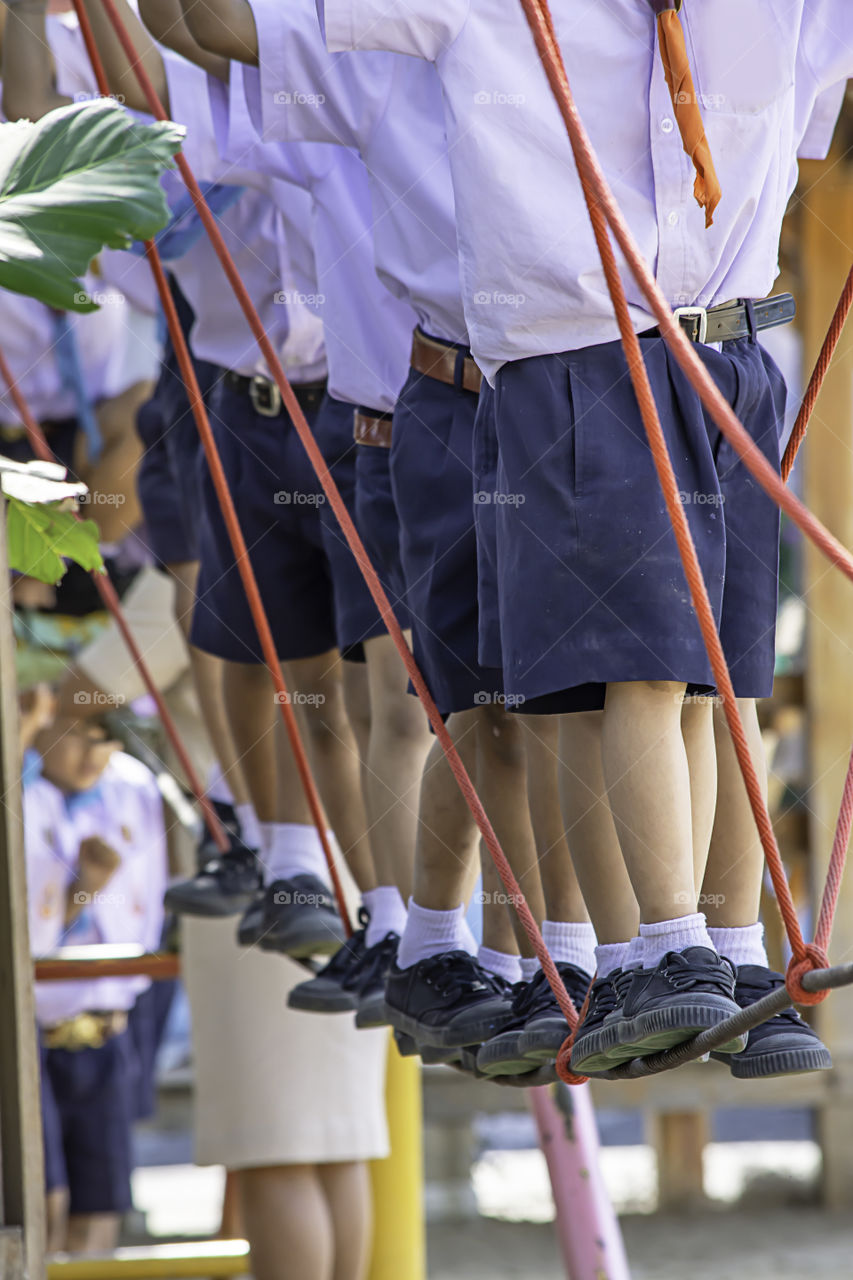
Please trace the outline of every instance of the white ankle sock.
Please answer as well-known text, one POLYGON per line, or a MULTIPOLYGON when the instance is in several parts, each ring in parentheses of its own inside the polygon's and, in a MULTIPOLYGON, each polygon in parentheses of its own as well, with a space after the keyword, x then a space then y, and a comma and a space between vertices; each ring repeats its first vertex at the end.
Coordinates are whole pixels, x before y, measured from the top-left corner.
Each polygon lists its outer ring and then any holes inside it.
POLYGON ((720 955, 729 959, 736 968, 742 965, 754 965, 770 967, 764 943, 764 928, 760 922, 752 925, 739 927, 709 927, 708 931, 713 943, 720 955))
POLYGON ((407 917, 406 908, 398 889, 393 885, 383 885, 362 894, 362 901, 369 914, 369 921, 365 936, 366 947, 371 947, 382 941, 389 932, 401 935, 405 926, 407 917))
POLYGON ((623 968, 644 967, 645 940, 638 935, 629 941, 626 955, 623 961, 623 968))
POLYGON ((595 947, 596 939, 592 925, 588 922, 563 922, 544 920, 542 927, 543 939, 548 950, 555 962, 572 964, 591 975, 595 970, 596 954, 595 947))
POLYGON ((326 860, 316 827, 307 824, 263 822, 259 824, 260 830, 260 859, 264 869, 264 883, 268 885, 277 879, 288 879, 299 874, 311 874, 328 883, 329 878, 326 860))
POLYGON ((446 952, 467 949, 464 928, 464 907, 460 906, 450 910, 438 911, 421 907, 409 898, 408 915, 398 951, 397 964, 399 968, 404 969, 412 966, 419 961, 446 952))
POLYGON ((468 923, 467 918, 463 917, 461 929, 461 936, 460 947, 471 955, 476 957, 479 949, 479 944, 468 923))
POLYGON ((679 918, 640 925, 640 934, 644 942, 643 964, 646 969, 654 968, 668 951, 682 951, 687 948, 697 946, 714 950, 714 945, 708 933, 704 913, 696 913, 679 918))
POLYGON ((523 981, 528 982, 534 978, 540 967, 540 963, 537 957, 523 958, 520 959, 521 976, 523 981))
POLYGON ((240 824, 241 838, 244 844, 253 849, 259 849, 261 842, 260 824, 258 822, 253 805, 249 803, 234 805, 236 815, 240 824))
POLYGON ((515 983, 521 980, 522 974, 520 959, 518 955, 495 950, 481 945, 477 954, 478 961, 483 968, 511 983, 515 983))
POLYGON ((598 979, 604 978, 617 969, 626 967, 626 963, 631 943, 625 942, 613 944, 600 944, 596 946, 594 952, 598 979))
POLYGON ((234 804, 234 797, 225 779, 218 761, 214 761, 208 772, 207 783, 205 791, 210 800, 226 804, 234 804))

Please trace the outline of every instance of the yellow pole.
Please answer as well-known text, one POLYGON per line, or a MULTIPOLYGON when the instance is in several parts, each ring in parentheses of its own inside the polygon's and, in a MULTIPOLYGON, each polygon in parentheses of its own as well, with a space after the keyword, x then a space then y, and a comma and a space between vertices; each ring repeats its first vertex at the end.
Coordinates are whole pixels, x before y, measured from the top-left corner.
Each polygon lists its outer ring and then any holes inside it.
POLYGON ((47 1262, 47 1280, 156 1280, 160 1277, 176 1280, 180 1278, 200 1278, 210 1280, 214 1277, 234 1277, 246 1275, 248 1270, 248 1244, 242 1240, 222 1240, 181 1245, 177 1244, 118 1249, 113 1255, 100 1257, 60 1257, 47 1262))
POLYGON ((421 1073, 419 1058, 404 1058, 399 1055, 393 1037, 389 1036, 386 1088, 386 1102, 391 1152, 386 1159, 372 1161, 370 1166, 374 1205, 374 1234, 369 1280, 426 1280, 426 1246, 424 1212, 421 1073))

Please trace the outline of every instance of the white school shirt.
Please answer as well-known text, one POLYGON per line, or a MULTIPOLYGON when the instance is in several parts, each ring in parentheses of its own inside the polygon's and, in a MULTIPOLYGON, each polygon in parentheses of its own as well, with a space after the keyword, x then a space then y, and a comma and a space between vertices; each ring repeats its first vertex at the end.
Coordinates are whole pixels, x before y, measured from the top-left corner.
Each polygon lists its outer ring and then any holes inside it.
POLYGON ((376 273, 390 291, 411 305, 424 330, 448 341, 468 342, 461 300, 455 217, 438 78, 431 66, 391 55, 333 56, 326 51, 314 0, 251 0, 259 41, 259 68, 244 68, 246 91, 255 122, 264 140, 325 142, 358 149, 370 176, 376 273))
MULTIPOLYGON (((322 323, 314 307, 303 301, 317 294, 316 266, 311 239, 312 203, 308 194, 295 188, 285 208, 276 205, 268 181, 246 191, 219 219, 220 229, 267 334, 279 355, 289 378, 298 383, 321 380, 327 372, 322 323)), ((168 265, 196 315, 190 339, 195 357, 245 375, 270 373, 205 232, 191 249, 168 265)), ((188 128, 183 151, 198 181, 241 185, 249 175, 224 159, 219 147, 207 74, 183 58, 164 52, 172 119, 188 128)), ((183 189, 180 178, 170 174, 168 179, 176 195, 183 189)))
MULTIPOLYGON (((99 835, 121 855, 122 862, 102 891, 85 906, 90 940, 119 944, 137 944, 152 952, 159 945, 163 919, 162 901, 167 879, 167 850, 162 802, 153 774, 139 761, 121 752, 115 755, 94 789, 69 801, 57 787, 42 776, 24 785, 23 808, 31 952, 36 959, 48 956, 65 943, 69 931, 64 922, 67 891, 75 882, 80 841, 92 835, 99 835)), ((87 1010, 128 1010, 151 981, 146 977, 132 977, 35 983, 36 1018, 41 1025, 49 1026, 87 1010)))
POLYGON ((408 304, 389 293, 375 272, 369 180, 364 164, 353 150, 322 144, 284 144, 260 142, 250 118, 243 86, 243 66, 232 62, 228 89, 221 85, 226 129, 221 142, 226 159, 272 178, 271 191, 280 207, 285 209, 293 198, 293 185, 310 192, 313 206, 313 240, 317 271, 317 311, 323 322, 329 373, 329 391, 335 398, 383 412, 392 411, 408 372, 411 335, 418 318, 408 304))
MULTIPOLYGON (((553 18, 576 103, 618 203, 669 304, 709 306, 739 297, 763 298, 774 284, 781 219, 792 187, 799 128, 818 95, 853 72, 853 5, 844 0, 709 0, 685 5, 681 14, 696 88, 723 195, 709 231, 693 197, 694 167, 684 153, 662 67, 653 12, 646 0, 553 0, 553 18)), ((463 295, 473 354, 490 381, 503 362, 615 340, 618 331, 565 129, 520 5, 495 0, 324 0, 325 31, 331 49, 393 50, 432 61, 441 79, 458 221, 463 295)), ((628 269, 623 274, 634 329, 641 331, 655 322, 628 269)))

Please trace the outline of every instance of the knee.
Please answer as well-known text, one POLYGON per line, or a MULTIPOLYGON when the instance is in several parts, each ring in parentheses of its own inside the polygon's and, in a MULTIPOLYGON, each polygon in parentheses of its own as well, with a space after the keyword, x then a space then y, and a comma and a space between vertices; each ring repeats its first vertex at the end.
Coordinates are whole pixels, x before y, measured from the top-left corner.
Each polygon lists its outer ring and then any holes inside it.
POLYGON ((478 744, 482 752, 493 762, 509 768, 523 768, 527 765, 522 725, 499 704, 491 704, 481 710, 478 731, 478 744))

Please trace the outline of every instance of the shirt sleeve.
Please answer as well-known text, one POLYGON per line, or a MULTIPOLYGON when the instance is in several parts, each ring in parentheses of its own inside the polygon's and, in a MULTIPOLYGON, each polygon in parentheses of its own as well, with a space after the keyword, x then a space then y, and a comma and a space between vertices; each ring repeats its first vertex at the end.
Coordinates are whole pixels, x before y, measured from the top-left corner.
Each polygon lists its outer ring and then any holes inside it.
POLYGON ((187 127, 182 150, 197 179, 204 182, 225 181, 219 143, 227 128, 227 90, 200 68, 179 55, 164 49, 162 53, 168 88, 170 113, 172 120, 187 127))
POLYGON ((357 145, 358 134, 364 127, 367 107, 356 78, 349 74, 346 63, 329 53, 324 43, 314 0, 290 0, 286 6, 278 0, 251 0, 261 54, 257 70, 250 69, 246 76, 247 96, 250 107, 260 106, 260 126, 264 140, 329 142, 349 146, 357 145))
POLYGON ((798 159, 825 159, 829 151, 846 92, 847 84, 846 79, 820 95, 815 104, 798 149, 798 159))
POLYGON ((818 94, 853 76, 853 5, 847 0, 806 0, 800 42, 800 58, 814 77, 818 94))
POLYGON ((380 50, 406 54, 433 61, 456 41, 468 15, 470 0, 442 0, 441 4, 433 0, 315 0, 328 47, 331 51, 354 50, 380 50))

